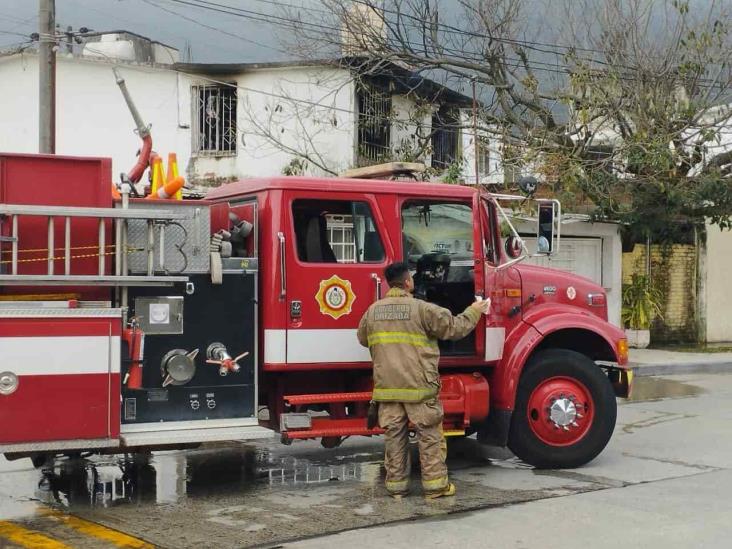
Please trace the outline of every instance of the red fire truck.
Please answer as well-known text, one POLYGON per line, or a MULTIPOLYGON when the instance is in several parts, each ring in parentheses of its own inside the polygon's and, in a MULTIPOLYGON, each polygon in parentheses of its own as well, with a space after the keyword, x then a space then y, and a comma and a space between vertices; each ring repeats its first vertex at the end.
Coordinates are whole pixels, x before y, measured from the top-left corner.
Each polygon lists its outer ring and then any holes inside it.
MULTIPOLYGON (((355 331, 365 309, 386 292, 382 271, 391 261, 406 260, 414 272, 417 296, 458 312, 480 295, 492 298, 492 309, 470 336, 458 342, 440 342, 445 434, 464 437, 475 432, 481 442, 507 446, 524 461, 539 467, 575 467, 592 460, 607 445, 616 421, 616 396, 627 397, 632 384, 623 332, 607 322, 606 292, 589 280, 562 272, 522 264, 522 242, 516 234, 501 236, 510 223, 497 196, 470 187, 428 183, 293 177, 243 180, 214 189, 202 200, 153 200, 111 196, 111 164, 108 159, 1 154, 0 167, 0 450, 10 458, 31 457, 38 463, 50 455, 87 451, 124 452, 195 445, 210 441, 257 439, 278 433, 283 443, 318 438, 326 448, 338 445, 347 436, 381 434, 365 425, 371 386, 369 351, 358 344, 355 331)), ((559 224, 556 205, 548 200, 538 207, 545 249, 555 244, 559 224)))

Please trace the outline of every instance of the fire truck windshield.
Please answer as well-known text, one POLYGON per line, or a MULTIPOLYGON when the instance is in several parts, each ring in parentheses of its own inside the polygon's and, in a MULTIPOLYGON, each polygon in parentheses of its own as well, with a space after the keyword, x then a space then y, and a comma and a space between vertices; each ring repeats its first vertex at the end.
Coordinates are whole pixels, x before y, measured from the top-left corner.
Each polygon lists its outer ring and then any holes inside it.
POLYGON ((424 254, 437 252, 451 255, 453 260, 471 258, 473 254, 473 232, 471 208, 468 204, 423 202, 406 202, 402 208, 402 235, 404 246, 404 258, 414 263, 424 254))

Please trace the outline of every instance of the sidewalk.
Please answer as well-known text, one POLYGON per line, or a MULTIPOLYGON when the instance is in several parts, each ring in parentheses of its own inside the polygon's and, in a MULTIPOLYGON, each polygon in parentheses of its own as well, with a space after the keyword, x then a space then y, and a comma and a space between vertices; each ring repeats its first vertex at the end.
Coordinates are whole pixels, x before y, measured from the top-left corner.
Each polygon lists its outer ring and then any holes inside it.
POLYGON ((699 373, 732 373, 732 353, 726 352, 714 353, 694 352, 679 352, 666 350, 646 349, 630 349, 629 356, 630 364, 637 376, 664 375, 699 373))

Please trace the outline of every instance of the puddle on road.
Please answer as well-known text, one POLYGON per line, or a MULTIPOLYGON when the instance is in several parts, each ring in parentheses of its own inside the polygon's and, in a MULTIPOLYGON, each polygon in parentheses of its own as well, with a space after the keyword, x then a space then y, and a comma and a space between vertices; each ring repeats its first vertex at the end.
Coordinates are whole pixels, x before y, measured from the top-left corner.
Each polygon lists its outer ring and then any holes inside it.
POLYGON ((633 402, 651 401, 672 398, 679 398, 696 396, 705 392, 701 387, 665 378, 650 377, 636 377, 633 383, 632 394, 628 401, 633 402))
MULTIPOLYGON (((150 454, 114 455, 72 459, 62 458, 55 460, 52 470, 43 472, 32 467, 29 460, 6 462, 0 458, 0 518, 20 518, 34 515, 38 502, 75 511, 133 505, 140 506, 172 505, 209 497, 248 496, 264 496, 276 502, 298 507, 298 501, 279 502, 278 498, 285 497, 291 489, 309 486, 321 486, 324 490, 337 489, 341 482, 372 488, 381 487, 383 483, 383 447, 379 441, 350 442, 335 450, 325 450, 315 443, 281 446, 277 443, 211 445, 195 450, 160 452, 150 454)), ((468 467, 477 460, 486 465, 489 458, 469 458, 461 454, 449 460, 455 470, 468 467)), ((299 503, 307 506, 317 503, 311 498, 299 503)), ((369 515, 369 509, 360 507, 357 514, 369 515)), ((471 439, 464 443, 478 445, 471 439)))
POLYGON ((32 467, 29 460, 6 462, 0 458, 0 517, 5 518, 19 518, 33 515, 38 502, 70 509, 104 508, 128 504, 176 504, 187 498, 204 498, 210 495, 245 494, 277 487, 294 487, 350 481, 380 483, 382 448, 376 445, 367 446, 354 444, 329 451, 314 445, 310 447, 285 446, 243 445, 210 445, 198 450, 159 452, 152 454, 97 456, 76 459, 58 458, 53 465, 53 469, 43 472, 32 467))
POLYGON ((440 516, 448 513, 522 502, 598 489, 602 485, 540 474, 514 458, 506 459, 488 454, 474 438, 455 440, 448 461, 452 477, 459 486, 459 498, 426 503, 420 496, 418 467, 413 455, 413 497, 398 502, 386 496, 382 468, 383 444, 378 440, 364 442, 352 440, 335 450, 325 450, 313 442, 284 447, 274 443, 213 445, 195 450, 154 453, 148 456, 92 456, 86 459, 58 459, 47 474, 32 468, 28 460, 8 463, 0 460, 0 517, 12 507, 12 518, 32 518, 44 503, 164 547, 203 546, 227 548, 270 545, 299 537, 319 535, 400 520, 440 516))

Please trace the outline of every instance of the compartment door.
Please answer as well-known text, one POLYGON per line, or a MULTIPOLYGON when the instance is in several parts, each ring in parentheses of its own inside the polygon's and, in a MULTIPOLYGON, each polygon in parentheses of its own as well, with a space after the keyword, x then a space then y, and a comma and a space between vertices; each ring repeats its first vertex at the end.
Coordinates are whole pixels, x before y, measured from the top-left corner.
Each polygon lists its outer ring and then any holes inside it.
POLYGON ((97 311, 97 316, 88 310, 79 310, 82 314, 23 316, 0 313, 0 382, 0 448, 5 451, 13 451, 5 445, 16 446, 15 450, 21 450, 31 442, 34 449, 86 448, 115 445, 119 434, 119 396, 121 319, 119 312, 97 311))

